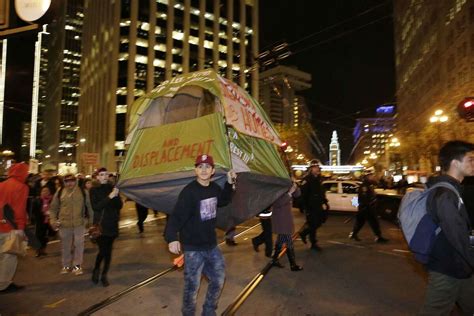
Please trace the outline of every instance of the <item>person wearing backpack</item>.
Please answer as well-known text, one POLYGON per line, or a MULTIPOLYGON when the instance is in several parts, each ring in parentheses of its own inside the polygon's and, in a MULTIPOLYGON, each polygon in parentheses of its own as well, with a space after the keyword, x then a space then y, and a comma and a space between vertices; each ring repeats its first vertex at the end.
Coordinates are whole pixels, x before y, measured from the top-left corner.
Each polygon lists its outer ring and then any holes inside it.
POLYGON ((431 181, 432 185, 439 184, 429 192, 426 202, 426 208, 435 223, 439 225, 440 230, 436 237, 426 265, 428 272, 428 281, 424 303, 420 311, 420 315, 449 315, 456 302, 464 315, 474 315, 474 280, 472 276, 474 264, 474 249, 470 240, 471 229, 470 220, 461 197, 461 183, 465 177, 474 175, 474 144, 462 141, 449 141, 441 148, 439 154, 439 163, 443 173, 431 181), (446 182, 453 187, 456 191, 446 185, 440 186, 440 182, 446 182))
POLYGON ((66 174, 64 177, 65 186, 57 191, 54 196, 50 208, 50 212, 51 220, 59 230, 62 247, 62 265, 61 274, 65 274, 72 271, 77 275, 83 274, 82 266, 84 247, 84 240, 85 226, 92 223, 92 215, 93 210, 90 202, 89 193, 81 189, 77 184, 77 180, 73 174, 66 174), (72 255, 72 249, 74 249, 74 253, 72 255))

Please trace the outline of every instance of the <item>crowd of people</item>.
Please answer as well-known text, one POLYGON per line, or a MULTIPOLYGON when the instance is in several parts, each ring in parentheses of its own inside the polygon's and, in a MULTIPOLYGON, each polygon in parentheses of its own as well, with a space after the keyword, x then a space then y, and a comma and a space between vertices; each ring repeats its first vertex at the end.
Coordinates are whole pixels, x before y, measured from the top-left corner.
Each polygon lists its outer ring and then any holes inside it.
MULTIPOLYGON (((43 171, 39 179, 28 175, 28 166, 23 163, 16 163, 8 170, 8 179, 0 184, 0 206, 4 211, 6 206, 14 210, 14 223, 0 218, 0 248, 12 232, 22 236, 29 221, 35 224, 35 233, 39 244, 36 254, 37 258, 46 255, 49 237, 58 235, 61 242, 61 273, 83 274, 82 265, 86 227, 99 225, 100 231, 95 240, 98 250, 91 279, 96 284, 109 285, 108 274, 111 263, 113 244, 119 233, 118 224, 123 201, 116 186, 116 177, 104 168, 98 169, 92 178, 71 174, 56 177, 51 170, 43 171)), ((474 144, 460 141, 451 141, 442 146, 439 156, 443 175, 430 179, 428 186, 441 181, 449 182, 457 189, 456 194, 444 188, 436 189, 430 197, 427 204, 432 216, 441 229, 433 248, 433 256, 426 265, 429 277, 425 301, 421 311, 422 315, 448 315, 456 302, 464 312, 474 313, 474 305, 470 298, 474 291, 472 276, 474 265, 474 251, 471 233, 472 204, 466 203, 460 198, 464 178, 474 176, 474 144)), ((227 181, 222 189, 211 180, 215 172, 213 158, 209 155, 199 155, 195 162, 195 180, 186 185, 179 195, 175 208, 167 220, 164 236, 171 254, 184 254, 184 287, 182 311, 183 315, 194 315, 201 276, 205 275, 209 283, 203 310, 204 315, 214 315, 225 280, 225 261, 217 244, 216 229, 216 219, 218 207, 231 203, 237 175, 232 169, 227 173, 227 181)), ((322 182, 319 161, 313 161, 310 165, 306 176, 299 185, 294 180, 277 200, 258 215, 262 225, 262 233, 251 240, 253 249, 258 252, 260 245, 265 244, 265 256, 270 257, 272 266, 283 268, 283 264, 279 261, 282 251, 286 251, 291 271, 300 271, 304 268, 297 264, 293 242, 294 228, 292 208, 294 198, 298 198, 307 222, 297 234, 303 243, 311 242, 310 250, 323 251, 318 243, 317 230, 325 223, 330 208, 322 182), (273 246, 273 234, 278 235, 273 246)), ((349 238, 354 241, 360 241, 358 234, 367 220, 378 244, 389 242, 382 234, 375 210, 376 198, 375 188, 377 184, 374 169, 367 169, 358 192, 358 211, 349 238)), ((18 291, 24 288, 12 282, 17 262, 17 255, 0 252, 0 292, 18 291)), ((138 231, 143 234, 148 208, 137 203, 138 231)), ((230 227, 226 233, 226 245, 235 246, 235 227, 230 227)))

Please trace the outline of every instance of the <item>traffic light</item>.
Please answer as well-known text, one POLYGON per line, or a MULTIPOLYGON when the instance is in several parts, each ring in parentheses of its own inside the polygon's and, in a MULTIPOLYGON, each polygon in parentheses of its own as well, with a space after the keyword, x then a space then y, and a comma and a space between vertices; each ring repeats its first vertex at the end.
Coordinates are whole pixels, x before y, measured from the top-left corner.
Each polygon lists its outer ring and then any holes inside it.
POLYGON ((458 105, 458 112, 461 118, 465 119, 466 121, 470 122, 474 121, 474 97, 465 97, 458 105))

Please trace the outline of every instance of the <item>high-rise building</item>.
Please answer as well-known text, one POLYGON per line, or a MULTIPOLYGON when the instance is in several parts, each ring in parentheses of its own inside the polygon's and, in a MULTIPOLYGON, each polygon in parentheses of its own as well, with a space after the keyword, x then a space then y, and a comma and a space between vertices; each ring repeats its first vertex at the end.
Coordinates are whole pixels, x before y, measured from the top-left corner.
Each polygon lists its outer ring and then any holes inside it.
POLYGON ((394 1, 395 55, 395 62, 397 77, 397 95, 399 134, 403 157, 409 169, 424 169, 420 161, 428 159, 434 162, 441 143, 451 139, 461 139, 474 141, 474 124, 469 124, 460 119, 456 112, 456 106, 464 97, 474 95, 474 2, 465 0, 436 1, 424 0, 394 1), (429 123, 436 110, 442 110, 447 116, 447 121, 429 123))
POLYGON ((360 118, 356 120, 357 122, 353 133, 354 141, 354 145, 349 159, 351 163, 360 163, 372 165, 378 161, 380 162, 385 155, 386 148, 397 131, 396 116, 396 107, 393 105, 388 104, 377 107, 375 117, 367 118, 360 118))
POLYGON ((334 166, 338 166, 341 164, 340 161, 340 151, 339 142, 338 140, 337 131, 333 131, 331 141, 329 147, 329 165, 334 166))
POLYGON ((80 88, 79 84, 80 76, 82 27, 83 23, 83 6, 84 0, 69 0, 58 2, 58 13, 54 22, 48 25, 46 33, 42 35, 42 48, 39 84, 37 149, 39 153, 38 158, 49 164, 72 163, 76 162, 76 151, 78 144, 77 131, 79 130, 78 115, 80 88))
POLYGON ((260 74, 260 88, 259 97, 260 103, 269 116, 273 123, 278 124, 282 124, 297 127, 310 120, 309 114, 304 97, 297 94, 301 91, 311 88, 311 75, 305 72, 299 70, 293 67, 281 66, 277 66, 265 71, 260 74))
POLYGON ((304 163, 315 155, 320 156, 324 151, 311 124, 311 113, 309 112, 306 100, 300 93, 304 90, 311 88, 311 75, 294 67, 282 66, 281 65, 269 69, 260 74, 260 85, 259 100, 261 105, 284 139, 288 144, 288 158, 296 163, 304 163))
MULTIPOLYGON (((121 1, 109 0, 85 0, 83 43, 83 51, 81 65, 80 127, 79 138, 83 141, 78 148, 80 153, 99 153, 100 163, 112 169, 118 168, 127 130, 127 113, 136 98, 150 91, 160 83, 176 75, 206 68, 213 68, 221 74, 249 90, 258 98, 258 65, 254 59, 258 54, 258 0, 125 0, 121 1)), ((89 166, 82 166, 82 171, 88 171, 89 166)))

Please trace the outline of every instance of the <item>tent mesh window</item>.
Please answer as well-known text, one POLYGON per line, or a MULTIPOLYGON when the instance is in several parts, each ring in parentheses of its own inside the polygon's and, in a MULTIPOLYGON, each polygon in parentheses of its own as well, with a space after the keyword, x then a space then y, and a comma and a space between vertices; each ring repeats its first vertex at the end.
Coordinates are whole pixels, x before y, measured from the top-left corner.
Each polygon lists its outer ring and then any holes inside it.
POLYGON ((173 98, 172 97, 166 106, 164 124, 174 123, 188 120, 214 113, 216 109, 215 97, 208 91, 196 86, 186 86, 179 90, 173 98))

